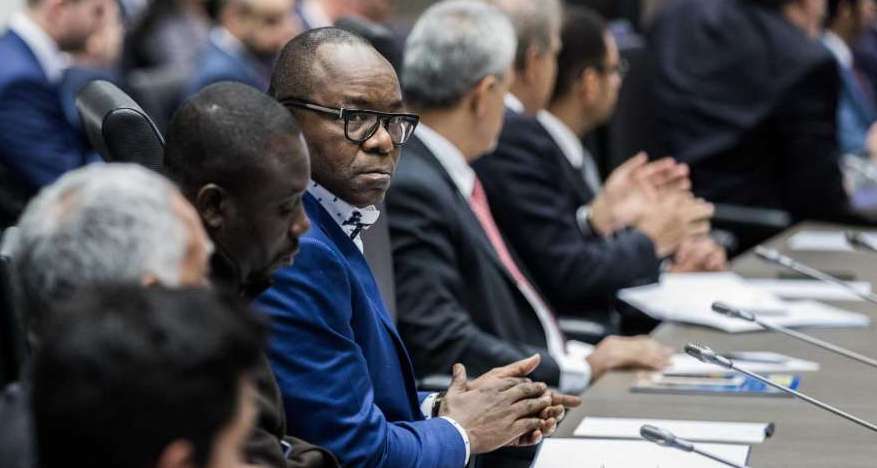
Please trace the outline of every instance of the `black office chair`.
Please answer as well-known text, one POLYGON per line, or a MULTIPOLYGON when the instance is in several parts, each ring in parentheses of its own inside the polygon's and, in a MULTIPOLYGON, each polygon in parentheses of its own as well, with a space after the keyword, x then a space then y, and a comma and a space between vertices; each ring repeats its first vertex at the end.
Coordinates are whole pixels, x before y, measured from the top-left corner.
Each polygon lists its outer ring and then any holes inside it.
POLYGON ((11 246, 17 233, 17 228, 11 227, 3 231, 2 242, 0 249, 0 389, 9 383, 14 382, 20 379, 22 366, 26 355, 25 340, 25 334, 18 316, 17 298, 13 276, 11 246))
POLYGON ((77 96, 76 103, 86 134, 93 147, 108 162, 122 162, 137 163, 156 171, 161 170, 164 140, 156 125, 141 107, 127 94, 110 82, 98 80, 90 83, 83 87, 77 96))

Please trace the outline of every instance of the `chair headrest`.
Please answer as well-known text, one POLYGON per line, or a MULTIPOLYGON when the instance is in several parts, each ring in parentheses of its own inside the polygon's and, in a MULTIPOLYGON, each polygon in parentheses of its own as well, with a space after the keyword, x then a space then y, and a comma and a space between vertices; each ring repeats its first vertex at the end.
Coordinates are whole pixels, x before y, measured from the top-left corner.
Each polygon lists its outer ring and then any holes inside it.
POLYGON ((153 121, 133 99, 115 85, 107 81, 97 80, 91 82, 82 88, 76 97, 76 105, 89 140, 98 153, 108 162, 124 162, 137 163, 157 171, 162 167, 164 140, 153 121))

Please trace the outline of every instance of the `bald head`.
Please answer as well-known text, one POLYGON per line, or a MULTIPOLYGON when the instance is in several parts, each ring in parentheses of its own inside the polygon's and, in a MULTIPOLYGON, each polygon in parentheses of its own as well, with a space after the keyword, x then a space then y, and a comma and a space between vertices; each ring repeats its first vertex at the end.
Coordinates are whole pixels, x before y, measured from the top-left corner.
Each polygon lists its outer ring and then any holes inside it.
POLYGON ((263 171, 272 167, 278 158, 291 158, 306 164, 307 156, 300 145, 300 131, 293 117, 283 106, 256 89, 239 83, 223 82, 207 87, 187 101, 175 114, 169 127, 164 163, 166 174, 179 184, 183 192, 190 198, 205 183, 216 183, 231 191, 244 191, 257 184, 263 171))
POLYGON ((290 97, 305 98, 312 95, 318 84, 323 82, 330 68, 338 69, 342 64, 328 50, 341 46, 357 49, 369 59, 373 53, 375 59, 385 60, 371 45, 367 40, 354 33, 334 27, 326 27, 309 30, 297 36, 285 46, 275 64, 269 94, 279 99, 290 97))
POLYGON ((308 222, 301 205, 301 198, 310 176, 309 158, 299 127, 291 114, 275 100, 253 88, 239 83, 223 82, 205 88, 185 103, 176 113, 170 124, 164 160, 165 171, 181 188, 185 196, 194 206, 221 256, 226 259, 226 271, 220 271, 214 261, 214 281, 245 293, 263 282, 265 278, 282 265, 290 263, 297 249, 298 237, 308 229, 308 222))

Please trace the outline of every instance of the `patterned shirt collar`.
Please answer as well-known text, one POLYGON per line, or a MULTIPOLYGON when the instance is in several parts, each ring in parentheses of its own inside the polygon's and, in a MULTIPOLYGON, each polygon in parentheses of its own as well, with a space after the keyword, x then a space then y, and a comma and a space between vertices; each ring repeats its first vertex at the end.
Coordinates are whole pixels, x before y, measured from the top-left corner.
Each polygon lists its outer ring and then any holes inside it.
POLYGON ((326 188, 315 182, 311 181, 307 190, 320 204, 362 252, 364 248, 360 234, 377 222, 381 212, 375 206, 371 205, 364 208, 357 208, 333 194, 326 188))

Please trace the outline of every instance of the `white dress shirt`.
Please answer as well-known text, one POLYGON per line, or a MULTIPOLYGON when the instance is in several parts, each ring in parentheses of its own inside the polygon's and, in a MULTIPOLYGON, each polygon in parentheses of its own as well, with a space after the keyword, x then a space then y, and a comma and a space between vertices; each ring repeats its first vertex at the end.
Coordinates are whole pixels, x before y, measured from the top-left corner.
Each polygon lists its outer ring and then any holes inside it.
MULTIPOLYGON (((591 376, 591 368, 585 359, 593 349, 590 345, 574 341, 564 342, 562 333, 558 327, 551 311, 547 309, 546 303, 533 288, 518 284, 519 290, 535 312, 546 335, 546 341, 549 353, 558 364, 561 370, 559 387, 562 392, 579 393, 588 386, 591 376)), ((470 167, 464 156, 456 146, 444 137, 421 122, 415 131, 416 135, 433 154, 453 181, 461 195, 468 201, 472 194, 476 177, 474 170, 470 167)))
MULTIPOLYGON (((362 209, 355 207, 312 180, 309 184, 307 190, 330 215, 343 231, 355 244, 361 253, 364 247, 360 233, 367 229, 379 220, 380 212, 373 204, 362 209)), ((465 445, 466 459, 465 464, 468 464, 471 450, 468 435, 463 427, 452 418, 445 416, 440 417, 446 420, 458 431, 465 445)), ((423 416, 427 419, 432 418, 432 408, 438 393, 433 393, 426 397, 420 407, 423 416)))
POLYGON ((852 69, 853 65, 853 54, 851 50, 844 40, 835 33, 827 29, 822 36, 822 43, 836 58, 843 69, 852 69))
POLYGON ((580 138, 562 121, 547 110, 542 110, 537 115, 537 119, 560 148, 565 157, 573 167, 582 171, 587 184, 595 195, 600 192, 602 187, 598 169, 592 155, 583 145, 580 138))
POLYGON ((35 56, 47 78, 50 83, 58 83, 61 79, 65 70, 69 67, 71 62, 69 55, 61 51, 54 40, 24 12, 17 12, 10 18, 9 29, 16 33, 25 43, 35 56))

